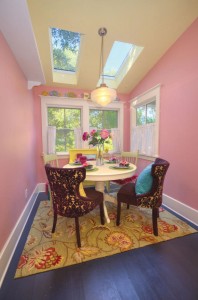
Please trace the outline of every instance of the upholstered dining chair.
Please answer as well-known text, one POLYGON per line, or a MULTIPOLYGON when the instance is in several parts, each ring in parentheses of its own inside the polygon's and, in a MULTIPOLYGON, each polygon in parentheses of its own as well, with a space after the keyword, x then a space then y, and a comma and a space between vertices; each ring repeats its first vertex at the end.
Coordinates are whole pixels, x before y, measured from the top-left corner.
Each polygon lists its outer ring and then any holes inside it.
POLYGON ((129 205, 140 206, 144 208, 148 208, 152 209, 152 216, 153 232, 155 236, 158 236, 158 230, 157 219, 159 216, 159 208, 162 203, 162 198, 163 186, 166 173, 169 167, 169 162, 161 158, 156 158, 154 162, 146 167, 139 175, 136 182, 131 182, 126 184, 121 187, 117 194, 117 218, 116 223, 118 227, 120 224, 121 207, 121 203, 126 203, 129 209, 129 205))
POLYGON ((75 219, 76 232, 77 242, 78 247, 81 247, 80 231, 79 222, 79 217, 80 217, 88 213, 98 206, 100 207, 100 214, 101 224, 104 224, 103 192, 96 191, 92 189, 85 189, 86 196, 84 197, 80 195, 79 188, 80 183, 85 179, 86 175, 86 169, 81 167, 77 168, 56 168, 49 165, 45 165, 45 168, 50 187, 52 200, 53 204, 54 218, 53 222, 52 233, 54 233, 56 228, 57 218, 58 215, 65 217, 71 218, 75 219))

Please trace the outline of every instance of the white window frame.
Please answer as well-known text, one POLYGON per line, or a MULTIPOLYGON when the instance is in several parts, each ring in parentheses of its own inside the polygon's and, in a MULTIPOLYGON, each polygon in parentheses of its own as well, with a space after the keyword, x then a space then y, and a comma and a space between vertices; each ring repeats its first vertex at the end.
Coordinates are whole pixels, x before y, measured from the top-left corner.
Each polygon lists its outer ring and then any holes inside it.
POLYGON ((161 85, 159 84, 158 84, 144 93, 130 100, 130 147, 131 151, 133 150, 132 145, 132 131, 135 126, 136 128, 136 108, 142 105, 145 105, 150 103, 154 101, 156 101, 156 118, 155 127, 156 125, 155 132, 156 132, 155 139, 155 153, 153 156, 149 156, 145 154, 140 153, 140 157, 149 159, 150 158, 157 157, 159 154, 159 134, 160 114, 160 89, 161 85))
MULTIPOLYGON (((85 131, 89 132, 89 109, 110 110, 117 110, 118 112, 118 128, 121 132, 121 136, 123 136, 123 103, 121 102, 113 102, 108 105, 109 106, 103 107, 102 107, 89 100, 85 100, 80 98, 56 97, 57 96, 44 96, 40 95, 41 101, 41 105, 42 127, 42 137, 43 149, 43 153, 47 153, 47 135, 48 119, 48 115, 47 113, 48 107, 56 107, 73 108, 77 108, 81 109, 82 127, 82 131, 85 132, 85 131)), ((67 152, 59 152, 56 154, 61 155, 66 155, 69 153, 67 152)), ((121 142, 121 147, 123 150, 123 139, 121 142)), ((84 147, 86 146, 85 144, 84 147)))

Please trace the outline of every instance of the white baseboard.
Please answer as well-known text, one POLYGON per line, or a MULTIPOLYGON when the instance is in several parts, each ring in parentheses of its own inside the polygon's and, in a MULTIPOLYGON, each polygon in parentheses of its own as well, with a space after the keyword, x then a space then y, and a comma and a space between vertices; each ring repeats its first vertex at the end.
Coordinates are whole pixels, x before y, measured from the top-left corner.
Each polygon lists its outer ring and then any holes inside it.
POLYGON ((6 273, 18 243, 20 239, 24 228, 31 212, 38 195, 39 192, 45 191, 45 184, 38 184, 34 190, 27 203, 18 220, 15 226, 9 236, 0 254, 0 288, 2 284, 6 273))
POLYGON ((190 222, 195 225, 198 226, 198 210, 195 209, 165 194, 163 194, 163 205, 171 210, 177 214, 190 222))
POLYGON ((46 190, 46 183, 39 183, 37 186, 37 191, 38 193, 43 192, 47 191, 46 190))

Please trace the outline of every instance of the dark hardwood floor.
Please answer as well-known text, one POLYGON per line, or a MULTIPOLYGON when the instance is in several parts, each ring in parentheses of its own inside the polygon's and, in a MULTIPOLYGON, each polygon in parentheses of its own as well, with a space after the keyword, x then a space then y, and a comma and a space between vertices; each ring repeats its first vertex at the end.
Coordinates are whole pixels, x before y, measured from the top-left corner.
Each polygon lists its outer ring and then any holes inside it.
POLYGON ((20 255, 22 251, 36 211, 40 201, 47 198, 45 193, 40 193, 38 197, 37 202, 32 212, 16 251, 11 262, 0 292, 0 299, 3 300, 55 300, 124 300, 184 300, 198 300, 198 233, 192 234, 185 237, 179 238, 162 243, 137 249, 109 257, 91 261, 84 263, 19 279, 13 279, 20 255))

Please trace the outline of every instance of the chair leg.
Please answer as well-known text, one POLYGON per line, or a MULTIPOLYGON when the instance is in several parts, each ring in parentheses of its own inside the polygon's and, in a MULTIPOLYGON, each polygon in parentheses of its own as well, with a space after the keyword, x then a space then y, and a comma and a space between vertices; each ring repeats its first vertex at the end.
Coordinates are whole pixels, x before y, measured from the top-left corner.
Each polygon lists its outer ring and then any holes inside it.
POLYGON ((104 225, 105 224, 104 219, 104 210, 103 201, 100 205, 100 214, 101 224, 104 225))
POLYGON ((128 203, 127 205, 127 209, 129 209, 130 205, 128 203))
POLYGON ((54 217, 53 222, 52 233, 56 232, 55 231, 57 220, 57 215, 54 211, 54 217))
POLYGON ((159 209, 157 208, 153 208, 152 211, 152 216, 153 228, 153 232, 155 236, 158 236, 158 228, 157 219, 159 216, 159 209))
POLYGON ((79 220, 78 217, 75 217, 75 222, 76 230, 77 244, 79 248, 81 247, 80 232, 79 224, 79 220))
POLYGON ((121 202, 118 201, 117 208, 117 216, 116 225, 119 226, 120 225, 120 221, 121 207, 121 202))

